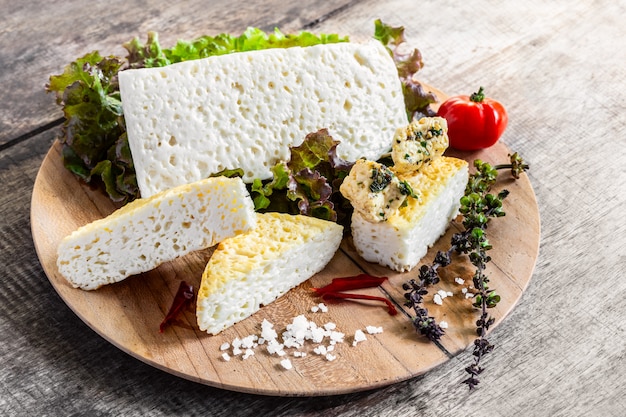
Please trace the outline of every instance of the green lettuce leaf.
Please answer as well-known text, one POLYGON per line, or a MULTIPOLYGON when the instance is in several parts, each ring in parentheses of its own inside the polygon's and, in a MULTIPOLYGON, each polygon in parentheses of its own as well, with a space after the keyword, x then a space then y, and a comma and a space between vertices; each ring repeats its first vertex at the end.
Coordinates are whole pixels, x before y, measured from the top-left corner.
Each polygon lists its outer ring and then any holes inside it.
POLYGON ((395 63, 402 86, 406 110, 409 121, 418 115, 434 116, 436 113, 430 105, 437 102, 437 97, 431 92, 427 92, 415 77, 416 73, 424 67, 421 52, 416 48, 407 52, 403 45, 406 41, 404 33, 404 27, 393 27, 377 19, 375 22, 375 29, 374 38, 378 40, 387 48, 395 63))
POLYGON ((352 163, 343 160, 337 156, 336 149, 339 143, 331 137, 326 129, 322 129, 316 132, 308 134, 301 145, 290 148, 290 159, 286 162, 280 162, 272 168, 273 176, 269 181, 254 180, 250 190, 257 211, 280 211, 295 214, 301 214, 338 222, 345 224, 350 217, 351 204, 338 191, 342 181, 349 172, 352 163))
POLYGON ((101 185, 113 201, 124 203, 135 198, 138 193, 134 168, 126 139, 122 108, 117 80, 117 74, 124 64, 123 60, 115 56, 103 57, 96 51, 87 54, 68 65, 62 74, 51 76, 46 90, 56 93, 56 103, 62 106, 65 118, 60 139, 65 167, 88 183, 99 181, 101 185))
POLYGON ((202 36, 191 41, 179 40, 174 47, 167 49, 161 49, 158 40, 158 35, 154 32, 149 32, 146 44, 142 44, 138 37, 124 44, 128 52, 129 68, 158 67, 174 63, 204 58, 232 53, 275 48, 285 48, 297 46, 305 47, 320 44, 344 42, 349 41, 348 37, 341 37, 336 34, 323 34, 317 35, 305 31, 294 34, 283 34, 278 28, 271 33, 267 33, 257 28, 249 28, 239 36, 235 36, 228 34, 220 34, 216 36, 202 36))

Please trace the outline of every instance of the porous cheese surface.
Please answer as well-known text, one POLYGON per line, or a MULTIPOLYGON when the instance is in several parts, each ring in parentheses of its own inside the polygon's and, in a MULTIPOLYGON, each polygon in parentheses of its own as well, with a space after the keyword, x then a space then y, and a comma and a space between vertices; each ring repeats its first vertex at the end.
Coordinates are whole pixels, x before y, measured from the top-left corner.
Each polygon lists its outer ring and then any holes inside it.
POLYGON ((59 271, 73 286, 88 290, 95 289, 103 285, 120 281, 132 275, 151 270, 160 264, 191 252, 212 246, 225 239, 247 231, 255 226, 256 216, 253 203, 244 184, 240 178, 215 177, 177 187, 146 199, 138 199, 117 210, 110 215, 81 227, 62 240, 58 248, 57 264, 59 271))
POLYGON ((165 67, 128 70, 119 73, 119 83, 129 142, 141 195, 147 197, 162 190, 204 178, 223 169, 243 168, 245 182, 250 183, 255 178, 266 179, 271 177, 270 168, 281 160, 288 160, 290 145, 299 146, 307 134, 326 128, 335 140, 339 140, 338 156, 350 162, 362 157, 375 160, 387 151, 397 128, 407 123, 402 91, 396 68, 386 49, 377 40, 364 43, 344 43, 244 52, 178 63, 165 67))
POLYGON ((412 269, 446 230, 450 221, 457 215, 468 178, 468 165, 466 161, 450 157, 440 156, 411 175, 402 177, 421 198, 407 198, 407 204, 398 210, 385 222, 374 223, 367 220, 358 212, 353 213, 351 226, 353 239, 356 250, 365 260, 383 265, 397 271, 407 271, 412 269))
POLYGON ((336 223, 306 216, 277 213, 257 214, 257 226, 248 232, 221 242, 211 257, 203 274, 197 298, 197 321, 200 329, 211 334, 216 334, 258 311, 261 305, 267 305, 323 269, 332 258, 340 245, 344 228, 336 223))
POLYGON ((344 180, 340 187, 341 194, 350 201, 355 211, 366 220, 370 222, 386 221, 404 202, 407 196, 402 193, 399 179, 389 168, 378 162, 360 159, 352 167, 349 174, 344 180))
POLYGON ((449 145, 448 128, 446 119, 439 117, 424 117, 412 121, 408 126, 404 127, 398 128, 394 137, 392 145, 392 158, 394 162, 394 171, 399 174, 414 172, 434 159, 442 155, 449 145))

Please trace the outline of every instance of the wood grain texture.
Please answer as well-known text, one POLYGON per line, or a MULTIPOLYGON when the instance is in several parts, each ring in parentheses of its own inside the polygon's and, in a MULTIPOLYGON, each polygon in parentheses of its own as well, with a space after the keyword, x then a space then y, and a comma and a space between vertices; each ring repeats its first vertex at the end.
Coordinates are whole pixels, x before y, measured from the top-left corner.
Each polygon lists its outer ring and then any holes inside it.
MULTIPOLYGON (((470 284, 474 270, 466 257, 459 257, 442 275, 442 283, 432 288, 425 305, 433 316, 450 324, 450 330, 438 346, 417 335, 410 322, 411 310, 391 317, 379 306, 361 302, 332 303, 328 313, 311 315, 310 308, 322 300, 311 296, 310 287, 322 287, 337 276, 351 276, 366 272, 376 276, 388 276, 389 280, 380 288, 363 291, 372 295, 387 296, 400 308, 404 308, 403 283, 417 276, 417 268, 408 273, 394 273, 388 269, 362 261, 348 240, 324 270, 249 318, 215 336, 210 336, 199 330, 195 322, 195 309, 186 312, 181 324, 161 333, 157 331, 171 304, 180 281, 185 280, 197 289, 211 250, 194 253, 165 264, 152 271, 94 291, 74 289, 59 273, 56 266, 56 250, 62 238, 81 226, 110 214, 116 208, 101 191, 93 190, 81 183, 62 166, 61 145, 57 141, 43 162, 34 187, 31 205, 31 223, 38 256, 52 284, 61 297, 83 321, 106 339, 127 353, 160 369, 191 380, 221 388, 266 395, 307 396, 336 395, 381 387, 420 375, 445 362, 474 342, 476 313, 454 278, 461 277, 470 284), (306 347, 308 357, 298 360, 290 356, 296 371, 290 372, 281 368, 279 358, 265 353, 262 347, 256 350, 261 353, 245 360, 238 356, 227 362, 221 358, 220 345, 253 334, 259 335, 262 319, 271 320, 280 335, 294 317, 304 314, 320 326, 331 321, 347 336, 333 353, 340 359, 330 362, 312 352, 315 345, 306 347), (366 326, 382 326, 385 334, 368 337, 368 342, 351 347, 355 330, 365 331, 366 326), (432 302, 432 294, 441 289, 455 294, 440 306, 432 302)), ((490 241, 498 249, 493 251, 490 278, 504 300, 492 314, 500 322, 517 302, 531 278, 538 252, 540 231, 537 207, 532 188, 526 177, 514 183, 506 176, 498 188, 506 185, 515 197, 508 217, 490 227, 490 241), (514 253, 508 243, 510 235, 516 235, 519 240, 514 253)), ((487 150, 466 155, 492 162, 506 161, 509 150, 501 144, 487 150)), ((461 227, 456 223, 429 252, 428 259, 432 259, 437 250, 447 250, 452 234, 461 227)))
POLYGON ((212 0, 209 5, 201 1, 172 2, 166 6, 160 3, 142 2, 133 3, 117 0, 87 4, 75 0, 42 7, 35 2, 12 2, 2 0, 0 6, 0 67, 8 70, 0 72, 0 84, 3 90, 0 102, 0 146, 10 140, 28 134, 33 129, 57 121, 62 115, 51 94, 46 94, 45 87, 51 74, 60 74, 65 66, 75 59, 97 49, 103 54, 125 56, 126 52, 121 45, 135 37, 145 40, 148 31, 157 31, 163 47, 171 47, 179 39, 191 39, 205 34, 214 35, 225 32, 241 34, 249 25, 271 31, 277 26, 286 31, 296 31, 307 27, 316 21, 323 21, 349 4, 348 0, 332 2, 300 1, 296 6, 273 0, 234 3, 226 0, 212 0))
POLYGON ((623 92, 626 56, 625 2, 604 0, 499 2, 483 0, 464 3, 450 0, 345 2, 336 14, 317 13, 327 2, 281 5, 259 13, 235 0, 218 13, 205 2, 192 0, 164 5, 132 0, 123 3, 123 11, 98 3, 25 1, 17 2, 0 1, 0 79, 2 107, 0 157, 0 414, 10 416, 54 415, 135 416, 381 416, 413 415, 428 416, 623 416, 626 405, 626 315, 624 271, 626 267, 623 208, 626 203, 626 158, 620 150, 626 148, 626 104, 623 92), (356 39, 369 36, 376 18, 407 27, 407 40, 421 49, 425 64, 419 78, 452 93, 468 93, 483 85, 489 95, 505 103, 511 119, 502 141, 532 164, 529 176, 541 214, 541 249, 533 277, 517 305, 489 337, 496 349, 485 361, 479 389, 471 394, 459 383, 472 359, 469 349, 422 376, 364 392, 312 398, 249 395, 210 387, 168 374, 133 358, 91 330, 64 303, 51 286, 37 258, 30 233, 30 200, 35 177, 58 128, 37 129, 60 116, 52 97, 43 93, 43 83, 72 59, 95 48, 115 52, 121 42, 152 28, 175 39, 183 28, 194 36, 221 27, 236 33, 252 21, 267 29, 275 22, 295 28, 304 21, 316 22, 313 31, 340 31, 356 39))

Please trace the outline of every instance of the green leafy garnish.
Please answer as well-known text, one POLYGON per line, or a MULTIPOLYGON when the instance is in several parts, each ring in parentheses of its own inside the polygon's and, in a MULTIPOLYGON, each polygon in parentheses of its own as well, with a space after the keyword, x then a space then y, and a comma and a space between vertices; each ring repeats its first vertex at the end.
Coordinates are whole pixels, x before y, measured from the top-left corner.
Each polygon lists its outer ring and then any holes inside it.
POLYGON ((415 48, 407 53, 402 46, 406 41, 404 33, 404 27, 393 27, 384 23, 379 18, 375 22, 375 31, 374 38, 380 41, 387 49, 395 62, 402 85, 408 120, 412 120, 418 113, 427 116, 434 116, 435 112, 430 105, 437 102, 436 96, 431 92, 426 92, 421 83, 416 80, 415 74, 424 66, 422 56, 419 50, 415 48))
POLYGON ((303 47, 330 43, 347 42, 349 37, 342 37, 336 34, 322 34, 318 35, 308 32, 302 32, 295 34, 283 34, 278 28, 271 33, 267 33, 257 28, 249 28, 239 36, 235 36, 228 34, 220 34, 216 36, 202 36, 191 41, 179 40, 173 48, 163 50, 159 45, 157 32, 149 32, 147 41, 144 45, 137 37, 123 45, 129 52, 128 60, 130 68, 159 67, 179 62, 186 61, 239 52, 277 48, 285 48, 297 46, 303 47))
POLYGON ((475 270, 472 277, 473 285, 476 291, 472 305, 480 311, 480 316, 476 321, 476 330, 477 338, 474 342, 473 356, 475 361, 464 369, 470 376, 462 381, 472 390, 479 384, 479 375, 485 370, 481 365, 481 359, 495 348, 486 338, 487 331, 496 320, 486 311, 495 307, 502 300, 495 290, 489 287, 489 278, 485 270, 491 259, 487 252, 493 248, 487 238, 487 228, 490 220, 505 216, 502 203, 510 193, 505 189, 496 194, 490 193, 491 187, 496 184, 499 170, 508 169, 514 179, 518 179, 521 174, 530 168, 518 154, 509 155, 510 163, 493 166, 478 159, 474 161, 475 172, 470 175, 463 197, 461 197, 459 210, 463 217, 463 230, 452 234, 449 250, 437 252, 431 265, 422 265, 419 270, 419 277, 403 284, 406 300, 405 305, 412 308, 415 313, 413 324, 417 331, 432 341, 438 341, 445 333, 423 305, 424 297, 428 292, 427 288, 440 282, 438 270, 451 264, 453 253, 467 255, 475 270))
POLYGON ((291 153, 289 161, 280 162, 272 168, 273 179, 264 181, 255 179, 251 187, 251 192, 257 211, 279 211, 295 214, 302 214, 328 220, 344 223, 350 218, 351 206, 339 192, 339 186, 349 171, 352 165, 337 156, 336 149, 339 143, 331 137, 326 129, 322 129, 314 133, 308 134, 300 146, 290 148, 291 153))
POLYGON ((112 200, 116 202, 125 202, 136 197, 138 192, 132 160, 126 139, 122 108, 117 80, 117 74, 124 64, 123 60, 115 56, 103 57, 97 52, 91 52, 67 66, 62 74, 50 77, 50 81, 47 87, 48 91, 55 92, 57 103, 62 106, 65 118, 60 139, 63 147, 64 166, 89 184, 98 177, 103 187, 112 200))

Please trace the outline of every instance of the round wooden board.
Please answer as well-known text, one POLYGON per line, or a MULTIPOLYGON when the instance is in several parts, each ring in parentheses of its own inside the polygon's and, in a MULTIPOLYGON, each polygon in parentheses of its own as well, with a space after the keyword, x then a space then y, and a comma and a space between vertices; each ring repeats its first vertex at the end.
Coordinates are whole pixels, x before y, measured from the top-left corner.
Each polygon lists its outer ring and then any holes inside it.
MULTIPOLYGON (((442 281, 430 291, 425 306, 436 319, 448 322, 449 326, 439 345, 433 344, 416 334, 410 320, 410 312, 403 307, 402 283, 417 275, 417 268, 407 273, 396 273, 386 268, 363 261, 356 253, 349 239, 345 239, 335 257, 323 271, 252 316, 215 336, 199 331, 195 319, 195 307, 184 312, 175 324, 161 333, 158 328, 172 302, 180 281, 185 280, 197 288, 211 250, 201 251, 162 265, 154 270, 93 291, 72 288, 56 268, 56 249, 60 241, 78 227, 109 214, 116 208, 104 194, 81 183, 62 166, 61 144, 56 141, 44 159, 34 185, 31 209, 32 234, 39 259, 52 285, 67 305, 89 326, 108 341, 136 358, 172 374, 215 387, 249 393, 283 396, 312 396, 342 394, 381 387, 420 375, 445 362, 472 344, 475 337, 474 323, 478 314, 460 291, 471 283, 472 265, 462 257, 455 260, 454 264, 441 270, 442 281), (302 314, 319 325, 332 322, 345 334, 345 341, 336 345, 333 362, 313 352, 314 345, 306 345, 307 357, 290 357, 294 369, 286 370, 280 364, 281 359, 258 346, 254 355, 245 360, 239 355, 225 362, 219 346, 236 338, 260 333, 260 323, 267 318, 280 334, 294 317, 302 314), (311 295, 310 288, 325 285, 334 277, 355 275, 363 272, 390 278, 383 286, 363 292, 390 297, 397 305, 401 313, 391 317, 381 305, 346 301, 329 305, 329 311, 312 313, 311 308, 321 301, 311 295), (353 347, 353 335, 357 329, 365 330, 365 326, 381 326, 384 333, 367 336, 367 340, 353 347), (439 289, 454 292, 440 305, 432 303, 432 295, 439 289), (455 284, 454 277, 465 278, 466 285, 455 284)), ((505 202, 506 216, 493 221, 488 230, 489 239, 494 248, 490 253, 492 260, 488 267, 491 285, 503 299, 491 313, 496 319, 495 328, 517 303, 531 278, 539 250, 540 224, 538 210, 532 186, 525 175, 514 182, 508 174, 502 174, 494 191, 505 188, 512 192, 505 202)), ((493 163, 507 162, 509 150, 502 143, 488 149, 472 153, 447 153, 471 161, 477 158, 493 163)), ((429 262, 437 251, 449 247, 451 234, 460 228, 454 221, 447 233, 433 247, 422 262, 429 262)), ((464 375, 460 368, 459 379, 464 375)))

